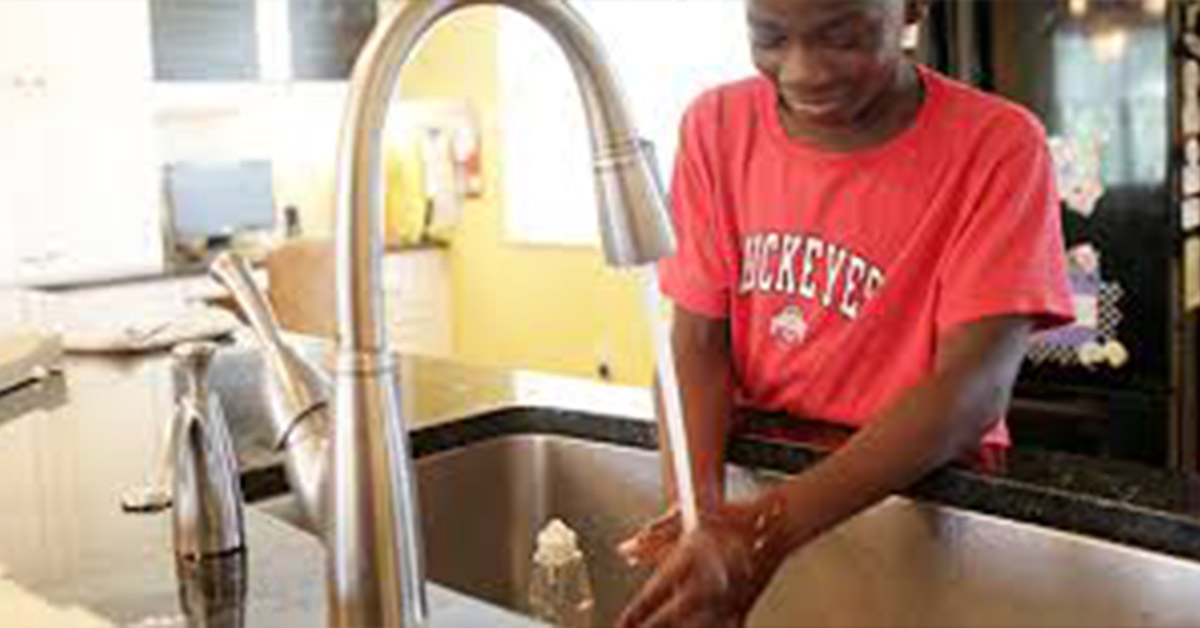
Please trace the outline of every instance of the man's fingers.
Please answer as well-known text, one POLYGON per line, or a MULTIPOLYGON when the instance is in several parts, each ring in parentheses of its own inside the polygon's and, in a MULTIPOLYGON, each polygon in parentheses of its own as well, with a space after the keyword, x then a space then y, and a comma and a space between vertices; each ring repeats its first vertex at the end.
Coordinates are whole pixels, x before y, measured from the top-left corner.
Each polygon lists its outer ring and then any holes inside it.
POLYGON ((673 541, 661 543, 652 543, 640 548, 638 552, 626 556, 627 563, 632 567, 651 567, 656 566, 664 560, 675 549, 676 545, 673 541))
POLYGON ((618 552, 632 565, 640 565, 657 563, 661 559, 663 554, 671 548, 681 533, 681 522, 677 511, 673 509, 670 512, 654 521, 640 531, 633 537, 625 541, 618 546, 618 552))
POLYGON ((646 539, 653 540, 665 539, 672 540, 679 535, 681 528, 681 519, 677 509, 672 508, 665 514, 657 518, 642 529, 638 536, 646 539))
POLYGON ((695 596, 677 588, 674 595, 656 609, 641 623, 637 624, 637 628, 682 628, 688 626, 696 626, 700 628, 724 628, 722 627, 714 626, 709 622, 701 622, 701 617, 697 616, 697 606, 695 596))
POLYGON ((682 553, 675 553, 662 564, 659 570, 643 587, 623 613, 617 624, 618 628, 638 628, 674 595, 683 583, 687 572, 688 564, 682 553))
POLYGON ((627 564, 632 567, 637 567, 655 564, 658 552, 656 547, 651 547, 649 543, 639 536, 626 541, 618 547, 618 551, 625 560, 627 564))

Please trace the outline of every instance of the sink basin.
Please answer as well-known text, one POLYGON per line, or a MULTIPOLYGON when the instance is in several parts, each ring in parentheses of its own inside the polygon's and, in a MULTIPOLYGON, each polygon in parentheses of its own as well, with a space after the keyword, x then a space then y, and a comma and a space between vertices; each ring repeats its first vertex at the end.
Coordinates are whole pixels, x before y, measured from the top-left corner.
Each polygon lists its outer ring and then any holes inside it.
MULTIPOLYGON (((784 566, 750 617, 750 626, 833 625, 837 626, 1196 625, 1200 618, 1200 564, 1036 526, 894 497, 859 515, 796 554, 784 566)), ((661 509, 657 454, 651 451, 562 436, 536 434, 495 437, 420 458, 417 463, 429 578, 437 582, 511 609, 526 612, 525 597, 535 534, 552 517, 560 517, 578 532, 589 564, 597 601, 596 626, 609 626, 647 574, 628 570, 612 548, 661 509)), ((781 477, 732 468, 730 491, 742 495, 781 477)), ((296 513, 285 497, 262 507, 290 519, 296 513)))
MULTIPOLYGON (((750 626, 1014 626, 1200 626, 1200 563, 1040 526, 895 496, 862 513, 797 553, 785 564, 750 616, 750 626)), ((609 626, 648 574, 628 569, 614 551, 615 545, 661 511, 658 453, 635 446, 600 443, 585 436, 608 432, 616 442, 650 445, 646 423, 609 417, 566 417, 554 410, 518 407, 418 431, 413 435, 429 578, 439 583, 519 612, 527 611, 526 594, 536 533, 552 518, 561 518, 577 531, 588 560, 596 597, 596 626, 609 626), (608 421, 604 430, 582 429, 593 421, 608 421)), ((243 465, 278 461, 264 417, 261 364, 253 351, 235 350, 220 354, 214 376, 243 465)), ((729 486, 734 496, 748 494, 783 476, 731 467, 729 486)), ((298 525, 300 511, 287 495, 256 503, 258 507, 298 525)), ((416 383, 418 391, 441 384, 437 398, 453 400, 464 393, 447 385, 451 372, 416 383)), ((328 345, 305 343, 300 348, 325 365, 331 354, 328 345)), ((282 485, 282 473, 263 485, 282 485)))

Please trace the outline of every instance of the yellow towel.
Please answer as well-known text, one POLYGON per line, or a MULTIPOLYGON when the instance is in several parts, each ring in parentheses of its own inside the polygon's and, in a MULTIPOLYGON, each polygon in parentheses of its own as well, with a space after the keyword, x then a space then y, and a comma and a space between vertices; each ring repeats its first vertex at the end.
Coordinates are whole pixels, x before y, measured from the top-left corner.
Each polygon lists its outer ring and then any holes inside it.
POLYGON ((385 239, 388 246, 410 245, 418 243, 423 239, 427 217, 427 197, 425 189, 420 135, 416 133, 397 133, 389 137, 385 153, 385 239))

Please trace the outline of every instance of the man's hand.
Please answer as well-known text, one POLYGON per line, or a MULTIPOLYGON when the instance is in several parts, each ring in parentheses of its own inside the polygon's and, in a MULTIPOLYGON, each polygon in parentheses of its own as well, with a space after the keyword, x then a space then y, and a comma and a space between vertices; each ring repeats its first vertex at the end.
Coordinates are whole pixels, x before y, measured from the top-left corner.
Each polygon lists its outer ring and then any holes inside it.
POLYGON ((651 523, 632 539, 622 544, 620 551, 632 564, 656 566, 656 572, 630 604, 618 622, 619 628, 648 628, 670 626, 722 627, 744 625, 746 617, 783 558, 778 533, 784 510, 781 495, 770 493, 750 503, 722 505, 714 511, 702 513, 699 528, 682 535, 679 515, 675 509, 651 523))
POLYGON ((678 541, 682 528, 681 515, 678 506, 672 506, 667 512, 643 527, 637 534, 618 545, 618 551, 631 567, 656 567, 673 550, 678 541))

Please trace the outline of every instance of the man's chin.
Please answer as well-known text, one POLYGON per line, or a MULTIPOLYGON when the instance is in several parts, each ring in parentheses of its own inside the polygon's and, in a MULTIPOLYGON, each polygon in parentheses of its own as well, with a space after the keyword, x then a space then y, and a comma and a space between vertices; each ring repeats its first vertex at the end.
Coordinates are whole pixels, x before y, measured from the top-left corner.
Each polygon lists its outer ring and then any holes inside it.
POLYGON ((850 124, 851 120, 846 114, 846 107, 839 105, 825 105, 817 106, 805 105, 801 106, 785 105, 785 109, 793 122, 804 127, 834 130, 844 128, 850 124))

